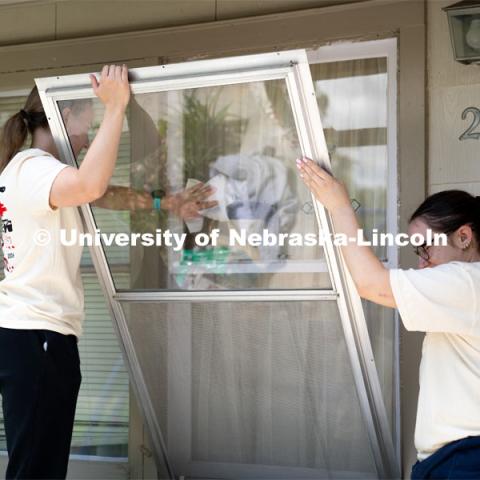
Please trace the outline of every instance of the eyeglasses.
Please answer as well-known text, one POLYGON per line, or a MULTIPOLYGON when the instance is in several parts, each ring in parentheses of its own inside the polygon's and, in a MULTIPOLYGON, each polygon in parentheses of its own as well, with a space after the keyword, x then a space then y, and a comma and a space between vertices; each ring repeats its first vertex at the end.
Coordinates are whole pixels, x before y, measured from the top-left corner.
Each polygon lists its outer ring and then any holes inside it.
MULTIPOLYGON (((431 257, 429 250, 432 245, 428 245, 424 244, 417 247, 414 247, 414 251, 417 256, 421 257, 424 261, 429 261, 431 257)), ((456 230, 449 230, 451 231, 442 232, 448 237, 456 230)))
POLYGON ((431 247, 424 244, 417 247, 414 247, 414 251, 416 255, 422 258, 423 260, 428 261, 430 260, 430 254, 428 250, 431 247))

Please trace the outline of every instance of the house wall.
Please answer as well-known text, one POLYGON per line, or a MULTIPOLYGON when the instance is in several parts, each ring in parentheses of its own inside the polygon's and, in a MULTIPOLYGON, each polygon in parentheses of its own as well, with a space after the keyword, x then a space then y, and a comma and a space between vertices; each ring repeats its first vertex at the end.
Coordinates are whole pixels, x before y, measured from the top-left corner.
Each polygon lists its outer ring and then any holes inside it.
POLYGON ((138 0, 126 1, 104 0, 29 0, 25 1, 11 0, 0 0, 0 45, 13 45, 30 42, 48 41, 142 30, 219 21, 228 19, 275 13, 340 4, 353 3, 366 0, 180 0, 138 0))
MULTIPOLYGON (((295 0, 244 0, 141 1, 129 2, 95 1, 65 2, 44 0, 0 7, 0 50, 0 89, 28 88, 36 76, 74 73, 97 70, 106 62, 127 62, 130 67, 199 58, 319 45, 344 39, 374 39, 393 35, 399 38, 399 202, 399 230, 405 232, 407 216, 424 197, 426 189, 425 122, 425 33, 424 0, 395 1, 391 0, 371 0, 333 7, 326 6, 343 1, 295 0), (273 12, 296 10, 290 14, 273 12), (239 18, 267 14, 253 18, 239 18)), ((418 388, 418 369, 422 335, 406 332, 402 327, 400 344, 401 388, 402 462, 405 479, 415 458, 413 436, 418 388)), ((405 267, 415 266, 414 254, 406 250, 400 252, 400 266, 405 267)), ((429 17, 433 14, 430 6, 429 17)))
POLYGON ((442 8, 453 3, 452 0, 428 0, 427 5, 428 31, 427 39, 428 45, 428 94, 429 110, 428 133, 428 192, 433 193, 446 189, 463 189, 480 196, 480 157, 479 152, 480 140, 472 139, 460 141, 459 137, 471 124, 473 117, 470 113, 466 119, 462 119, 462 113, 466 107, 480 108, 480 67, 476 65, 464 65, 455 61, 450 40, 447 17, 442 8))

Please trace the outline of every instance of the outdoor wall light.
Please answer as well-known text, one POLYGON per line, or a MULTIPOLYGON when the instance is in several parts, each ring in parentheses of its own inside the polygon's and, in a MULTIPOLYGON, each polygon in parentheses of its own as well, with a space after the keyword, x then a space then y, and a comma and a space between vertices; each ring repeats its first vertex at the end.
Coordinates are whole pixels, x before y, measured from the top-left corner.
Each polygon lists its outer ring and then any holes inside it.
POLYGON ((455 58, 459 62, 466 64, 476 63, 480 63, 480 0, 463 0, 442 9, 447 13, 451 40, 455 58))

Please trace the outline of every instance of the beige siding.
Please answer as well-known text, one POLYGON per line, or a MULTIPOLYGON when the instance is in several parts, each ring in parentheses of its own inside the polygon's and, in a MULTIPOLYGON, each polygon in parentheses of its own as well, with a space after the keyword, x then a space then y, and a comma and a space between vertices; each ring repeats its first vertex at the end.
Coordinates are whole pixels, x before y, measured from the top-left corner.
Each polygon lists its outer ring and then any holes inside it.
POLYGON ((215 0, 167 0, 145 1, 141 0, 131 1, 94 1, 87 0, 81 1, 57 2, 57 20, 56 25, 57 39, 123 32, 210 21, 215 20, 215 0))
POLYGON ((472 106, 480 109, 479 66, 475 65, 466 66, 455 61, 451 45, 446 14, 441 8, 453 3, 449 0, 428 0, 428 45, 429 113, 428 130, 429 134, 428 179, 428 191, 432 193, 445 189, 457 188, 480 194, 480 140, 471 139, 460 141, 459 136, 465 131, 472 121, 472 114, 463 121, 461 117, 464 108, 472 106))
POLYGON ((0 6, 0 45, 7 45, 37 41, 46 41, 55 39, 55 5, 50 3, 45 4, 30 4, 8 5, 0 6))
POLYGON ((473 182, 469 182, 454 184, 450 183, 444 184, 437 184, 431 185, 430 190, 430 194, 436 193, 443 190, 452 189, 457 189, 464 190, 476 195, 480 195, 480 181, 475 181, 473 182))
POLYGON ((430 133, 429 172, 429 192, 437 184, 451 184, 453 189, 456 184, 475 181, 480 182, 480 155, 479 150, 480 140, 471 139, 460 141, 459 137, 471 123, 474 114, 468 114, 466 119, 462 120, 462 111, 467 107, 472 106, 480 108, 479 85, 452 85, 433 88, 430 97, 430 110, 431 114, 429 128, 430 133))
POLYGON ((129 32, 207 22, 219 20, 260 15, 365 1, 366 0, 67 0, 36 0, 31 1, 17 0, 0 0, 0 46, 34 42, 129 32))
POLYGON ((267 14, 303 9, 322 7, 344 3, 351 3, 363 0, 217 0, 216 20, 219 20, 267 14))

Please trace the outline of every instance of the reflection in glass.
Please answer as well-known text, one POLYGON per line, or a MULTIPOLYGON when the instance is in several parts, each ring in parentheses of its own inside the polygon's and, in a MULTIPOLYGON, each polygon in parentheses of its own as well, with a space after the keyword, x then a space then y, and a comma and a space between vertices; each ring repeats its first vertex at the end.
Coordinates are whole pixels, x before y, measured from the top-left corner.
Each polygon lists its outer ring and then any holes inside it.
MULTIPOLYGON (((311 69, 324 131, 330 154, 333 172, 345 183, 351 198, 361 203, 357 213, 367 239, 374 228, 381 232, 387 232, 386 214, 388 175, 387 124, 387 57, 312 64, 311 69)), ((381 260, 387 260, 387 249, 378 245, 374 250, 381 260)))
MULTIPOLYGON (((110 313, 100 285, 94 270, 88 249, 84 249, 81 265, 82 277, 85 294, 85 318, 83 335, 79 342, 79 350, 81 362, 82 380, 77 404, 71 449, 71 454, 106 457, 128 458, 129 410, 129 380, 118 341, 114 330, 110 313)), ((128 285, 128 276, 124 274, 123 283, 128 285)))
MULTIPOLYGON (((387 107, 388 103, 387 88, 388 82, 386 57, 374 58, 312 64, 311 70, 316 90, 318 103, 325 135, 331 158, 333 172, 345 183, 350 194, 360 205, 356 213, 367 238, 374 227, 380 232, 387 232, 387 195, 388 173, 387 122, 387 107)), ((395 401, 394 380, 395 350, 395 311, 366 301, 362 301, 373 352, 392 433, 395 429, 394 409, 395 401)), ((388 261, 388 249, 380 245, 373 249, 381 260, 388 261)))
POLYGON ((202 476, 197 469, 209 463, 208 478, 245 477, 232 468, 256 467, 256 478, 264 478, 266 466, 308 470, 309 478, 373 478, 375 469, 356 391, 336 302, 183 303, 123 303, 129 331, 135 345, 143 345, 138 351, 140 365, 166 442, 168 455, 177 474, 195 477, 202 476), (223 464, 223 474, 213 474, 212 465, 223 464))
MULTIPOLYGON (((105 197, 92 206, 97 228, 106 233, 163 234, 167 231, 178 236, 184 241, 177 246, 173 238, 170 246, 145 246, 140 244, 127 246, 103 245, 117 289, 119 275, 129 271, 131 280, 129 289, 142 290, 162 289, 177 290, 329 288, 330 281, 323 255, 323 246, 302 246, 305 233, 318 234, 309 194, 298 179, 294 159, 301 155, 292 112, 283 80, 154 93, 138 95, 131 101, 123 132, 121 150, 111 185, 105 197), (196 200, 216 202, 193 218, 186 213, 196 200), (270 235, 270 246, 261 238, 260 245, 250 245, 244 240, 250 235, 264 235, 265 229, 270 235), (212 234, 219 233, 216 241, 200 247, 196 240, 199 233, 212 234), (200 197, 190 192, 203 185, 210 186, 213 191, 200 197), (160 211, 154 208, 152 193, 160 198, 160 211)), ((92 113, 90 137, 94 136, 102 117, 102 107, 96 99, 89 100, 92 113)), ((63 116, 74 152, 76 146, 86 143, 78 129, 74 132, 69 130, 68 117, 63 116)), ((64 102, 59 103, 60 110, 65 108, 64 102)), ((83 153, 76 157, 81 162, 83 153)), ((162 235, 163 244, 168 240, 162 235)))
POLYGON ((445 9, 448 15, 448 19, 450 28, 450 35, 454 52, 455 60, 468 64, 478 60, 480 49, 480 17, 478 13, 478 4, 466 5, 470 2, 465 2, 463 6, 469 9, 462 12, 462 4, 459 2, 445 9), (460 10, 455 12, 457 5, 460 10))
POLYGON ((395 413, 396 398, 395 397, 395 366, 396 362, 395 333, 395 320, 396 310, 384 307, 366 300, 362 300, 365 317, 378 375, 387 414, 390 424, 392 434, 394 434, 396 428, 395 413))

